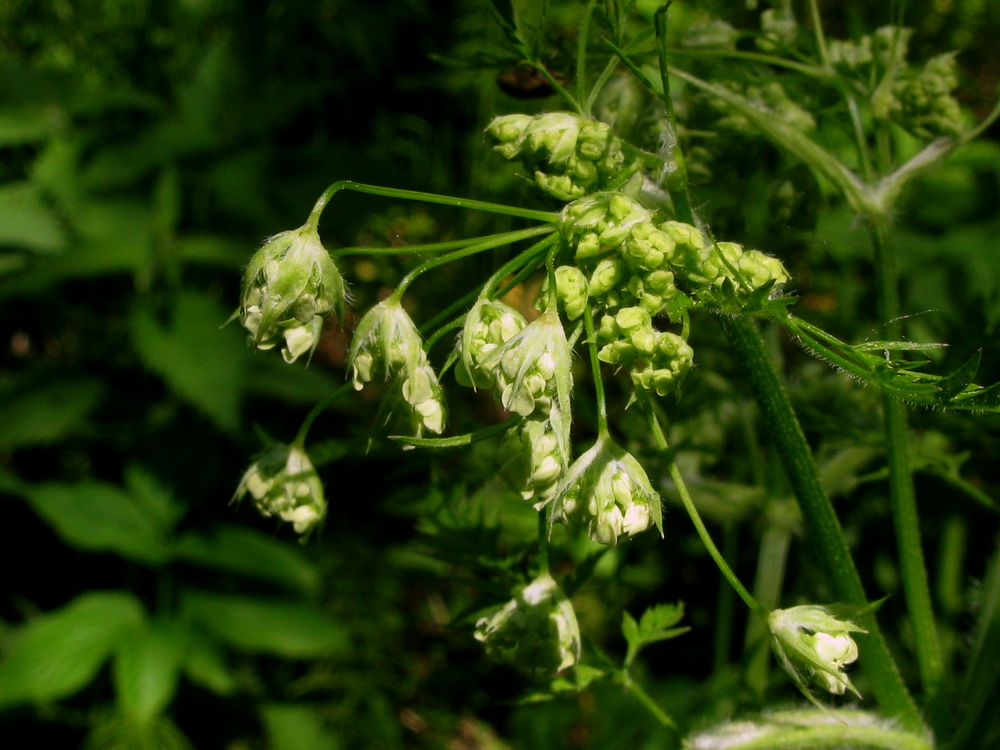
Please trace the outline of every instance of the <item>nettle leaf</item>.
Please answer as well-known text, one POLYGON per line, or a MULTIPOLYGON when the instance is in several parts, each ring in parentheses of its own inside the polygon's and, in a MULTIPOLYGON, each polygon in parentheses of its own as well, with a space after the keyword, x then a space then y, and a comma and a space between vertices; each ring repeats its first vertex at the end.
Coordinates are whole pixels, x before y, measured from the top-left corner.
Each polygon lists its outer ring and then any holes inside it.
POLYGON ((181 611, 205 632, 239 650, 268 653, 289 658, 313 658, 343 654, 349 647, 349 639, 343 627, 330 620, 322 610, 309 603, 262 597, 237 596, 189 589, 181 595, 181 611))
POLYGON ((208 568, 230 572, 292 589, 308 596, 316 592, 319 581, 318 571, 299 550, 276 540, 254 529, 227 525, 218 528, 209 533, 187 533, 179 539, 174 550, 175 559, 208 568))
POLYGON ((21 492, 36 513, 43 518, 67 544, 82 550, 93 552, 113 552, 129 559, 156 566, 169 559, 168 536, 172 523, 163 513, 150 512, 147 499, 139 499, 117 485, 94 481, 84 481, 72 484, 51 483, 22 486, 21 492))
POLYGON ((28 703, 45 703, 70 696, 92 681, 101 667, 130 632, 142 626, 144 614, 141 604, 129 593, 118 591, 95 591, 82 595, 63 608, 44 614, 15 631, 0 667, 0 706, 28 703))
POLYGON ((183 656, 187 643, 187 634, 182 625, 171 619, 159 619, 145 624, 132 632, 118 644, 113 665, 113 674, 118 706, 122 714, 141 724, 148 724, 161 714, 173 699, 176 692, 183 656))
POLYGON ((170 321, 159 321, 151 309, 141 308, 134 313, 132 328, 134 346, 147 367, 162 377, 179 396, 201 411, 220 427, 226 430, 236 429, 239 419, 239 404, 243 381, 243 366, 247 355, 242 337, 235 328, 219 329, 219 323, 225 320, 229 313, 213 299, 192 293, 180 293, 172 306, 170 321))

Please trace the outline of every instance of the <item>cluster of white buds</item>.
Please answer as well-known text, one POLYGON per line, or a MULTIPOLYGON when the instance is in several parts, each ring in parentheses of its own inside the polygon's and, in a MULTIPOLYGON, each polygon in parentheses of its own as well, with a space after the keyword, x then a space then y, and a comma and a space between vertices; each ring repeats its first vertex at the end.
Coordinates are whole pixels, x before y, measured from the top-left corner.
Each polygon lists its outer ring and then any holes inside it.
POLYGON ((494 148, 507 159, 519 158, 531 172, 538 188, 560 200, 569 201, 599 190, 624 187, 619 184, 623 177, 637 176, 633 181, 635 189, 642 183, 638 176, 639 162, 627 158, 621 139, 611 133, 610 127, 605 123, 562 112, 552 112, 534 116, 518 114, 497 117, 485 129, 499 143, 494 148))
POLYGON ((526 500, 535 500, 535 508, 540 509, 550 500, 559 480, 568 466, 566 447, 558 437, 549 420, 526 419, 507 431, 498 449, 498 462, 502 479, 526 500))
POLYGON ((475 388, 492 388, 496 382, 496 374, 493 368, 485 366, 492 352, 507 342, 526 327, 527 322, 520 313, 502 302, 481 298, 475 304, 466 316, 459 342, 460 357, 456 370, 456 378, 461 384, 475 388))
POLYGON ((398 385, 403 400, 407 405, 415 433, 418 437, 424 429, 440 434, 444 429, 446 414, 443 392, 433 369, 428 361, 419 332, 411 319, 394 296, 390 296, 367 312, 358 324, 348 352, 347 365, 351 370, 354 387, 359 390, 381 372, 386 379, 393 379, 398 385))
POLYGON ((278 516, 281 520, 292 523, 295 531, 305 537, 325 518, 327 506, 321 482, 306 452, 301 448, 294 445, 275 444, 265 449, 244 474, 234 495, 235 502, 250 494, 259 512, 265 517, 278 516))
POLYGON ((805 692, 810 682, 836 695, 842 695, 848 689, 860 697, 843 669, 858 659, 859 651, 851 634, 867 632, 852 622, 837 617, 827 608, 816 605, 802 605, 786 609, 773 610, 768 618, 773 648, 780 663, 796 684, 805 692))
POLYGON ((587 527, 590 538, 602 544, 615 546, 620 535, 632 536, 654 526, 662 533, 662 511, 660 498, 638 461, 606 435, 601 435, 592 448, 579 457, 568 469, 555 491, 551 521, 568 523, 579 521, 587 527))
POLYGON ((544 572, 534 580, 491 616, 480 619, 476 624, 475 638, 484 643, 488 655, 495 660, 521 667, 539 677, 548 676, 573 666, 579 659, 581 652, 580 631, 572 605, 554 579, 544 572))
POLYGON ((290 364, 303 354, 313 351, 318 343, 324 318, 332 312, 342 321, 346 295, 344 280, 334 262, 323 246, 315 228, 308 224, 299 229, 283 232, 269 239, 253 256, 243 276, 239 317, 250 333, 249 342, 258 349, 270 349, 281 343, 283 358, 290 364))

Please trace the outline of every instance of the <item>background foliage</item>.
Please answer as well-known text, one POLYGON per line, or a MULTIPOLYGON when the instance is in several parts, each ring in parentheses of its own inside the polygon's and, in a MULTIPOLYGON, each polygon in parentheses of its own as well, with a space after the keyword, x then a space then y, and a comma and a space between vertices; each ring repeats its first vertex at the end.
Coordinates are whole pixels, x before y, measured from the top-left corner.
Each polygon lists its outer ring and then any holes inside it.
MULTIPOLYGON (((364 399, 342 400, 316 425, 311 453, 329 490, 330 516, 323 536, 304 547, 229 499, 262 433, 289 440, 308 408, 343 383, 344 336, 330 326, 308 370, 250 350, 235 327, 219 328, 236 304, 239 270, 264 237, 298 224, 325 185, 339 178, 495 200, 523 200, 523 185, 485 148, 480 129, 492 115, 526 108, 496 87, 496 75, 511 67, 486 4, 391 3, 80 0, 50 4, 3 0, 0 9, 0 479, 5 508, 0 541, 8 581, 0 607, 0 727, 54 747, 324 748, 329 747, 669 747, 677 738, 656 727, 616 685, 601 682, 561 700, 509 705, 531 687, 522 674, 487 664, 470 634, 475 615, 524 575, 535 530, 534 512, 494 482, 491 445, 428 457, 376 441, 366 450, 378 406, 364 399)), ((764 704, 795 698, 786 680, 766 668, 766 644, 740 611, 680 513, 668 503, 666 543, 644 538, 596 558, 582 545, 563 564, 594 563, 594 574, 573 596, 582 627, 599 648, 623 655, 622 615, 661 601, 685 601, 686 636, 648 647, 637 667, 651 694, 688 730, 764 704)), ((691 100, 692 190, 717 233, 780 256, 793 274, 802 315, 851 342, 878 338, 870 257, 849 210, 761 138, 718 124, 719 113, 691 100)), ((1000 231, 1000 145, 989 138, 963 149, 940 170, 910 186, 898 215, 905 310, 913 339, 949 342, 934 364, 943 371, 983 348, 980 382, 1000 381, 1000 274, 995 239, 1000 231)), ((670 437, 697 499, 737 568, 766 580, 769 565, 788 569, 784 597, 819 589, 784 478, 759 434, 756 413, 720 332, 708 326, 670 437)), ((976 614, 994 604, 980 595, 996 533, 998 418, 917 410, 912 416, 926 548, 948 663, 966 663, 976 614)), ((907 638, 884 497, 877 393, 859 388, 774 335, 798 408, 871 588, 892 595, 882 611, 908 671, 907 638)), ((988 111, 1000 74, 995 44, 1000 12, 991 2, 908 3, 917 57, 958 48, 963 104, 972 114, 988 111)), ((484 219, 345 194, 325 219, 324 236, 343 244, 407 244, 467 235, 484 219)), ((414 261, 382 256, 348 266, 357 311, 384 295, 414 261)), ((881 5, 843 1, 824 8, 830 34, 849 38, 888 22, 881 5)), ((545 48, 555 70, 564 63, 581 4, 559 3, 545 48)), ((468 425, 497 418, 494 403, 467 394, 451 407, 468 425)), ((738 28, 753 27, 754 3, 701 3, 738 28)), ((431 310, 450 295, 447 271, 419 300, 431 310)), ((681 16, 696 26, 699 14, 678 2, 681 16)), ((626 412, 623 435, 641 429, 626 412)))

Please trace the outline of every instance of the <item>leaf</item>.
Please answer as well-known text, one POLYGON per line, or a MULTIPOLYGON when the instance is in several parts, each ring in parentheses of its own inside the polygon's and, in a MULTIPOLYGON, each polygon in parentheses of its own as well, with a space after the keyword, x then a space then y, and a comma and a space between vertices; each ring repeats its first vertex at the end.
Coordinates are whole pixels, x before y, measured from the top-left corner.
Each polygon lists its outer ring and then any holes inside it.
POLYGON ((240 650, 268 653, 289 658, 314 658, 343 654, 349 647, 348 637, 344 629, 332 621, 316 606, 306 603, 279 599, 230 595, 198 590, 188 590, 181 595, 181 611, 206 632, 240 650))
POLYGON ((81 430, 87 417, 99 402, 104 392, 103 384, 99 380, 88 378, 66 378, 42 383, 36 380, 27 387, 18 389, 7 395, 0 404, 0 448, 8 449, 26 446, 50 444, 81 430))
POLYGON ((161 323, 149 308, 141 308, 135 311, 132 322, 133 343, 144 363, 150 370, 160 375, 175 392, 202 412, 225 431, 235 429, 239 420, 239 406, 243 379, 242 372, 247 353, 239 332, 234 328, 218 329, 229 313, 213 299, 191 293, 180 293, 173 304, 169 322, 161 323))
POLYGON ((197 631, 190 628, 188 633, 187 646, 183 655, 182 669, 185 676, 193 682, 219 695, 230 695, 236 691, 237 687, 236 679, 225 661, 223 651, 218 644, 197 631))
POLYGON ((308 706, 296 704, 282 704, 273 703, 262 706, 261 720, 268 738, 268 750, 314 750, 318 748, 333 750, 342 746, 336 737, 322 723, 315 709, 308 706))
POLYGON ((188 739, 171 719, 165 716, 159 716, 147 722, 138 722, 133 717, 116 712, 106 712, 93 719, 91 729, 83 746, 83 750, 193 750, 193 746, 188 739))
POLYGON ((143 504, 117 485, 93 481, 86 481, 73 484, 56 483, 25 485, 21 491, 35 512, 45 520, 66 543, 79 549, 92 552, 113 552, 136 561, 153 565, 161 564, 168 559, 167 535, 169 528, 162 516, 148 511, 143 504))
POLYGON ((675 604, 660 604, 649 607, 643 614, 638 622, 626 611, 623 615, 622 631, 628 645, 625 661, 626 668, 632 663, 641 649, 652 643, 676 637, 688 631, 687 627, 677 628, 673 627, 682 619, 684 607, 682 601, 675 604))
POLYGON ((946 401, 965 390, 972 382, 978 370, 982 357, 982 349, 971 356, 968 360, 951 374, 943 378, 937 383, 939 400, 946 401))
POLYGON ((44 202, 36 186, 27 182, 0 184, 0 246, 7 245, 31 250, 37 253, 51 254, 63 249, 66 243, 65 235, 59 219, 44 202))
POLYGON ((234 573, 280 585, 292 589, 308 596, 316 593, 319 581, 318 571, 298 549, 275 540, 256 530, 248 528, 229 525, 217 528, 210 533, 189 533, 181 537, 174 550, 175 559, 205 567, 234 573))
POLYGON ((143 608, 131 594, 118 591, 96 591, 81 595, 63 608, 47 613, 28 623, 16 632, 0 665, 0 706, 29 702, 42 703, 56 700, 72 695, 92 680, 127 632, 140 626, 144 618, 143 608))
POLYGON ((148 724, 162 714, 175 695, 180 672, 182 658, 186 645, 186 633, 178 622, 168 619, 159 619, 146 624, 131 632, 118 644, 113 665, 113 674, 118 706, 122 714, 140 724, 148 724))

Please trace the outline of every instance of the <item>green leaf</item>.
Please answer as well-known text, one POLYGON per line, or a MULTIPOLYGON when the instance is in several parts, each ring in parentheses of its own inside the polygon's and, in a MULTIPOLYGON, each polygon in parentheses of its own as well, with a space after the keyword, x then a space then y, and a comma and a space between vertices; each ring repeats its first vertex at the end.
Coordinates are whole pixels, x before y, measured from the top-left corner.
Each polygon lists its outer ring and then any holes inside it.
POLYGON ((962 365, 951 374, 941 379, 937 384, 939 399, 946 401, 965 390, 972 382, 978 370, 982 356, 982 349, 975 353, 962 365))
POLYGON ((247 356, 245 345, 239 332, 234 328, 219 329, 219 324, 227 318, 229 312, 210 298, 190 293, 181 293, 173 303, 169 323, 161 323, 150 309, 140 308, 133 314, 132 329, 134 346, 147 367, 162 377, 177 394, 201 411, 223 429, 232 430, 238 426, 243 366, 247 356))
POLYGON ((117 712, 107 712, 92 719, 91 729, 83 746, 83 750, 193 750, 192 744, 175 723, 165 716, 158 716, 149 721, 141 722, 128 715, 117 712))
POLYGON ((189 533, 181 537, 173 551, 176 559, 196 565, 229 572, 280 585, 309 596, 316 593, 319 581, 318 572, 297 548, 280 542, 254 529, 229 525, 217 528, 210 533, 189 533))
POLYGON ((168 558, 167 534, 169 529, 161 515, 149 512, 143 503, 117 485, 93 481, 85 481, 73 484, 58 483, 25 485, 21 491, 35 512, 45 520, 65 542, 79 549, 92 552, 112 552, 136 561, 153 565, 163 564, 168 558))
POLYGON ((182 669, 186 677, 195 683, 219 695, 230 695, 237 690, 237 682, 232 671, 225 662, 223 650, 217 643, 196 630, 189 628, 186 648, 183 655, 182 669))
POLYGON ((337 737, 324 727, 316 711, 308 706, 297 704, 281 704, 273 703, 262 706, 261 719, 268 738, 268 750, 314 750, 318 748, 325 750, 334 750, 342 746, 337 737))
POLYGON ((0 184, 0 246, 5 245, 28 249, 38 253, 51 254, 64 248, 66 240, 62 226, 58 218, 43 200, 36 186, 27 182, 0 184))
POLYGON ((96 407, 104 392, 103 384, 94 378, 68 378, 40 383, 36 380, 27 387, 16 389, 5 395, 0 404, 0 448, 7 449, 25 446, 49 444, 80 431, 91 411, 96 407))
POLYGON ((185 615, 200 626, 206 632, 238 649, 253 652, 264 652, 288 658, 313 658, 343 654, 349 647, 348 636, 343 628, 330 620, 319 608, 307 603, 260 597, 237 596, 204 591, 188 590, 181 596, 181 608, 185 615))
POLYGON ((186 645, 186 632, 175 620, 160 619, 144 624, 121 640, 115 653, 113 673, 118 706, 121 713, 140 724, 148 724, 158 717, 171 702, 176 692, 182 658, 186 645))
POLYGON ((42 703, 57 700, 73 694, 91 681, 125 635, 142 624, 144 617, 143 609, 137 600, 127 592, 95 591, 82 595, 63 608, 44 614, 21 628, 15 634, 0 665, 0 706, 31 702, 42 703))

